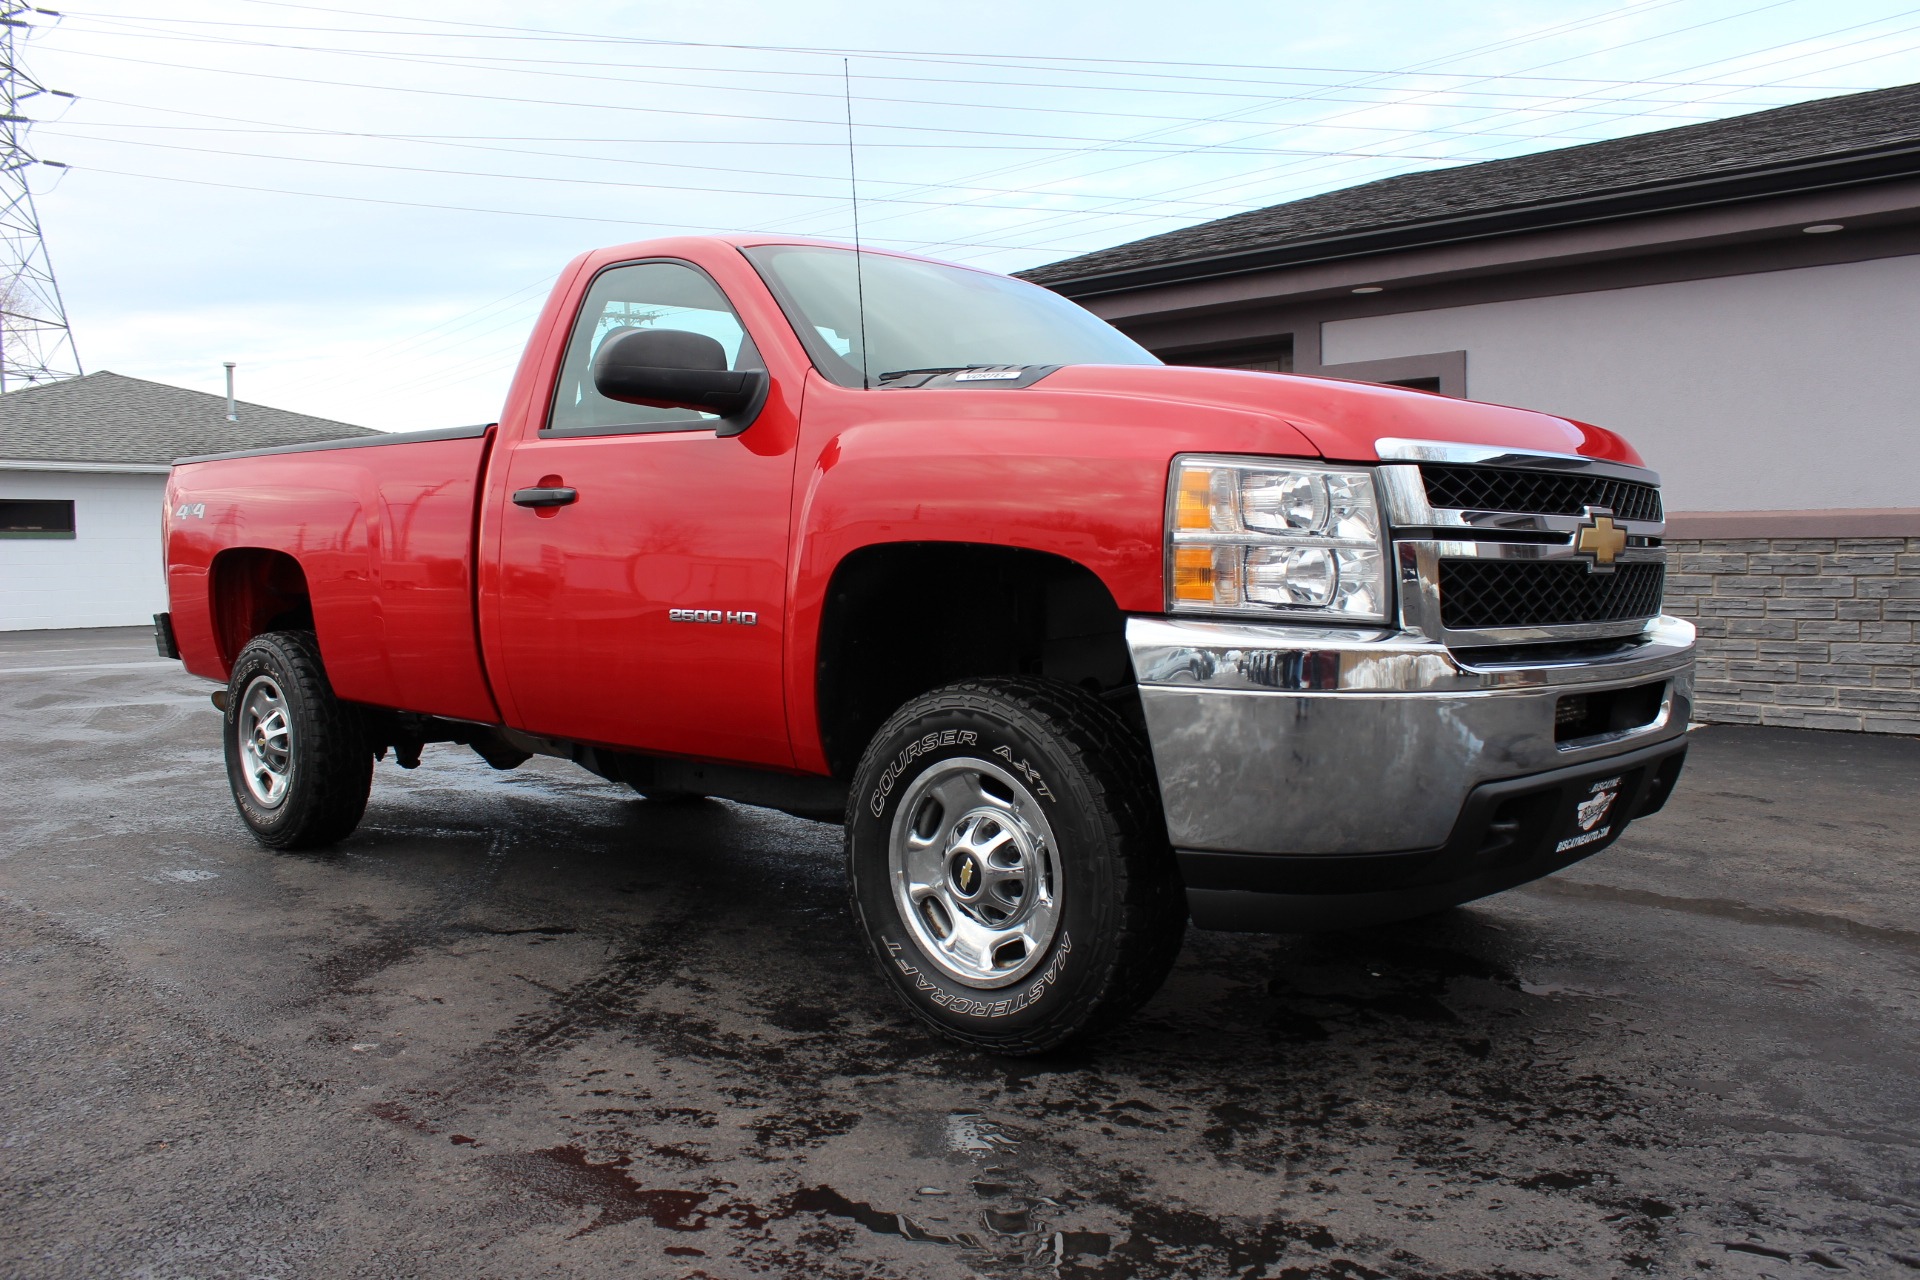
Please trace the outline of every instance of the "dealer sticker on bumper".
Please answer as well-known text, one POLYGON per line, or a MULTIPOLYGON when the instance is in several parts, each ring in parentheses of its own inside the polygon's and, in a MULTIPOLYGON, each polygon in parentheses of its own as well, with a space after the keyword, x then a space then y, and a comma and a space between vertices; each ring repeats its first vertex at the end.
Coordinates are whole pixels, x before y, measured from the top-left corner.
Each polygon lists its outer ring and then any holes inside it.
POLYGON ((1618 775, 1592 783, 1588 795, 1576 804, 1574 815, 1575 832, 1557 843, 1555 852, 1564 852, 1606 839, 1613 832, 1613 824, 1608 821, 1621 791, 1622 776, 1618 775))

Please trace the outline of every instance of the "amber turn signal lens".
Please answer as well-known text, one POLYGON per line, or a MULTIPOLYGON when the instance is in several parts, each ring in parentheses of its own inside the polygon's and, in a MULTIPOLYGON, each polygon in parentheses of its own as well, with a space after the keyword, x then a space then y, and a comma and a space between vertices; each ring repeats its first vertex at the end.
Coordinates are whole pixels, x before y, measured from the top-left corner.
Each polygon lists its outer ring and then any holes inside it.
POLYGON ((1215 597, 1214 549, 1209 546, 1181 546, 1175 548, 1173 571, 1173 592, 1175 600, 1182 601, 1211 603, 1215 597))
POLYGON ((1186 468, 1179 471, 1179 488, 1177 497, 1175 525, 1176 529, 1186 531, 1203 531, 1212 528, 1211 497, 1212 472, 1202 468, 1186 468))

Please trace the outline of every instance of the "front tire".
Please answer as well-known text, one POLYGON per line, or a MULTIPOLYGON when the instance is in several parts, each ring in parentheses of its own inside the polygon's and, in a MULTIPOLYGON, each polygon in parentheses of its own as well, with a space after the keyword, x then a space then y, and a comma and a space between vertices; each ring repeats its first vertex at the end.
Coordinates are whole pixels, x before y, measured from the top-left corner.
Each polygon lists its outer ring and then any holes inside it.
POLYGON ((316 638, 310 631, 265 632, 249 642, 233 665, 227 692, 224 735, 227 770, 236 808, 257 840, 267 847, 284 850, 312 849, 336 843, 351 833, 363 815, 371 787, 373 757, 357 711, 334 695, 322 664, 316 638))
POLYGON ((1160 987, 1179 950, 1186 921, 1184 896, 1161 819, 1150 761, 1138 735, 1098 699, 1071 686, 1032 677, 964 681, 911 700, 877 732, 856 773, 849 802, 846 851, 854 914, 887 981, 915 1015, 952 1040, 1009 1054, 1036 1054, 1106 1029, 1128 1016, 1160 987))

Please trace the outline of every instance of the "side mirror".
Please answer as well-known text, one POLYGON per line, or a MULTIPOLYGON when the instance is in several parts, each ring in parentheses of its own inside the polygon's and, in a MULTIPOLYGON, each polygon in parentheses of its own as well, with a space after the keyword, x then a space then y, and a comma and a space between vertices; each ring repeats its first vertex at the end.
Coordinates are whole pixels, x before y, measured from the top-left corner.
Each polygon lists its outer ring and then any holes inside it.
POLYGON ((720 434, 734 434, 744 429, 764 401, 771 383, 766 372, 758 370, 728 370, 724 347, 711 336, 682 330, 635 328, 605 339, 593 359, 593 377, 596 390, 609 399, 652 407, 690 409, 738 420, 731 430, 723 427, 720 434))

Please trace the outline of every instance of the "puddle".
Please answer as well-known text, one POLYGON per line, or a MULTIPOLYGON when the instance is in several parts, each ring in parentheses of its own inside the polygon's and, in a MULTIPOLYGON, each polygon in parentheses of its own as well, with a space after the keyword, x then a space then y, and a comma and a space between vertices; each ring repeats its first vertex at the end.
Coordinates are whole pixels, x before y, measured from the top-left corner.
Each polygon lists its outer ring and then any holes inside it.
POLYGON ((597 1211, 597 1216, 572 1234, 576 1237, 644 1218, 658 1227, 679 1232, 705 1231, 718 1211, 704 1208, 717 1192, 644 1187, 631 1176, 625 1158, 596 1163, 580 1147, 565 1145, 514 1156, 491 1157, 516 1181, 528 1184, 558 1203, 580 1211, 597 1211))
POLYGON ((797 1149, 817 1146, 831 1138, 846 1134, 859 1124, 862 1117, 852 1113, 829 1110, 810 1110, 804 1113, 763 1116, 752 1123, 750 1128, 760 1146, 777 1149, 797 1149))
MULTIPOLYGON (((370 1114, 395 1125, 429 1135, 438 1134, 438 1130, 401 1103, 390 1101, 378 1101, 370 1104, 364 1109, 370 1114)), ((357 1045, 353 1048, 357 1051, 362 1047, 357 1045)))
POLYGON ((899 1236, 909 1240, 960 1245, 969 1248, 980 1248, 979 1239, 964 1233, 946 1235, 929 1229, 905 1214, 878 1209, 867 1203, 852 1200, 829 1187, 818 1186, 799 1191, 786 1198, 782 1217, 804 1212, 817 1213, 849 1220, 877 1234, 899 1236))
POLYGON ((1796 928, 1864 942, 1875 942, 1910 953, 1920 954, 1920 932, 1858 921, 1846 917, 1795 908, 1758 907, 1730 900, 1676 897, 1645 890, 1618 887, 1552 877, 1520 887, 1520 893, 1642 906, 1760 926, 1796 928))
POLYGON ((548 925, 516 928, 500 928, 477 926, 467 926, 463 931, 493 936, 508 937, 531 935, 546 937, 554 937, 574 934, 579 931, 573 926, 548 925))
POLYGON ((1002 1210, 989 1208, 982 1211, 982 1216, 989 1230, 1000 1235, 1023 1235, 1032 1230, 1031 1208, 1025 1208, 1002 1210))
POLYGON ((1531 1190, 1546 1190, 1563 1191, 1585 1189, 1606 1176, 1592 1171, 1545 1172, 1520 1181, 1514 1185, 1531 1190))
POLYGON ((953 1113, 946 1118, 944 1136, 946 1149, 951 1152, 972 1154, 998 1151, 1017 1146, 1017 1140, 1006 1135, 996 1123, 976 1113, 953 1113))

